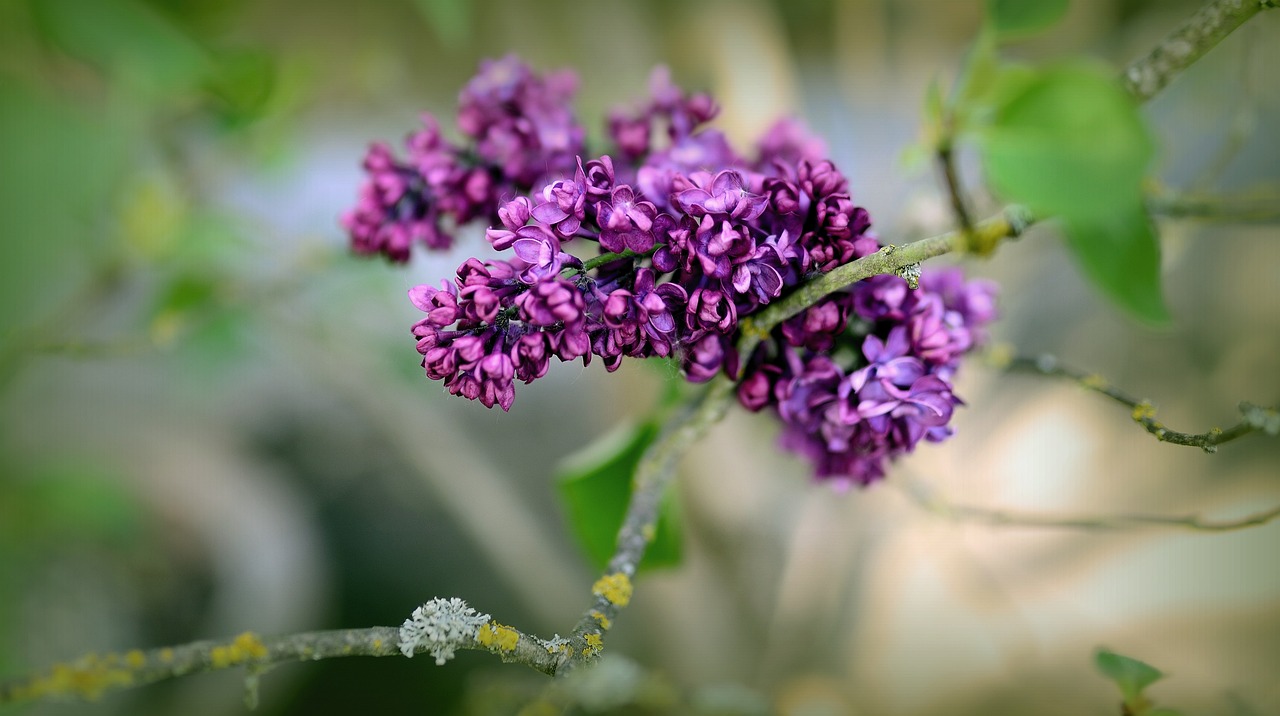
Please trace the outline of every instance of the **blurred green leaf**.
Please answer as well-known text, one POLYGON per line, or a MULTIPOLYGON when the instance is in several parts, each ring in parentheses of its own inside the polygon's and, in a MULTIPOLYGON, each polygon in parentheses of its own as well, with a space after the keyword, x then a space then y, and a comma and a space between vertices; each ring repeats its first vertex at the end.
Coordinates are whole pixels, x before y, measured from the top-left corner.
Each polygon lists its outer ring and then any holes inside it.
POLYGON ((994 113, 995 109, 1005 107, 1015 98, 1019 97, 1027 91, 1031 86, 1040 81, 1041 72, 1029 65, 1010 62, 998 64, 994 76, 981 97, 982 102, 994 113))
POLYGON ((470 0, 416 0, 415 4, 426 22, 432 29, 439 40, 451 48, 460 49, 471 35, 473 24, 473 6, 470 0))
POLYGON ((1086 219, 1107 214, 1141 197, 1141 183, 1154 152, 1152 140, 1132 98, 1117 84, 1109 70, 1094 65, 1069 65, 1048 69, 1033 77, 1017 76, 1013 87, 1006 87, 990 123, 978 137, 988 178, 998 193, 1039 213, 1086 219))
POLYGON ((59 464, 40 469, 29 479, 7 480, 0 488, 0 541, 23 549, 78 540, 106 540, 121 543, 135 539, 141 531, 142 511, 135 496, 126 486, 120 476, 92 465, 76 464, 59 464))
POLYGON ((935 76, 930 82, 926 89, 923 111, 923 120, 927 125, 936 126, 941 125, 944 118, 945 107, 940 80, 935 76))
POLYGON ((31 4, 38 28, 44 37, 64 52, 101 68, 119 78, 132 81, 141 89, 161 93, 169 93, 196 87, 213 72, 212 58, 198 42, 168 18, 139 0, 99 0, 92 2, 77 0, 34 0, 31 4))
POLYGON ((993 111, 990 122, 979 133, 979 146, 988 180, 1003 200, 1026 205, 1038 214, 1063 218, 1069 245, 1088 275, 1110 298, 1143 320, 1157 324, 1169 319, 1160 292, 1160 255, 1158 239, 1142 207, 1142 181, 1154 152, 1153 142, 1133 100, 1117 85, 1108 69, 1076 63, 1037 72, 1020 69, 1004 72, 992 87, 993 111))
POLYGON ((203 371, 205 376, 226 368, 245 345, 246 331, 260 308, 253 305, 251 297, 236 295, 238 288, 230 284, 225 275, 209 270, 192 269, 178 271, 158 293, 149 318, 148 331, 152 345, 163 348, 172 348, 182 353, 181 363, 186 375, 195 375, 203 371))
POLYGON ((1162 672, 1142 661, 1101 648, 1095 655, 1095 665, 1098 671, 1115 683, 1119 688, 1127 704, 1134 704, 1143 699, 1143 691, 1148 687, 1163 677, 1162 672))
POLYGON ((1170 318, 1162 294, 1160 247, 1150 220, 1141 204, 1135 204, 1129 207, 1119 208, 1111 214, 1095 218, 1067 220, 1064 227, 1068 246, 1088 276, 1108 297, 1140 319, 1154 325, 1165 324, 1170 318))
POLYGON ((1002 40, 1019 39, 1043 31, 1060 20, 1069 7, 1069 0, 987 0, 987 15, 991 25, 1002 40))
POLYGON ((214 306, 221 300, 217 281, 212 277, 195 273, 183 273, 173 278, 160 294, 156 309, 156 313, 175 312, 187 313, 205 309, 214 306))
MULTIPOLYGON (((556 472, 560 495, 574 535, 595 568, 603 569, 614 552, 617 534, 623 520, 630 497, 635 469, 648 446, 655 440, 659 432, 658 423, 651 421, 641 426, 623 428, 613 431, 566 460, 556 472)), ((641 570, 677 565, 681 558, 681 537, 674 493, 669 491, 663 498, 655 535, 640 565, 641 570)))
POLYGON ((0 215, 5 219, 4 260, 0 262, 0 337, 16 324, 26 324, 48 312, 49 305, 75 281, 102 247, 101 217, 109 207, 132 145, 131 136, 112 123, 94 122, 89 112, 40 91, 9 80, 0 74, 0 152, 4 168, 0 183, 0 215))
POLYGON ((229 125, 238 126, 259 118, 273 94, 276 83, 276 70, 274 58, 267 53, 255 50, 241 49, 221 53, 216 57, 217 71, 211 75, 204 85, 214 101, 214 107, 229 125))
POLYGON ((975 105, 983 98, 987 96, 1000 74, 995 37, 995 33, 984 26, 967 54, 955 87, 953 111, 961 122, 975 109, 975 105))
POLYGON ((1149 711, 1146 716, 1184 716, 1183 712, 1173 709, 1161 707, 1149 711))

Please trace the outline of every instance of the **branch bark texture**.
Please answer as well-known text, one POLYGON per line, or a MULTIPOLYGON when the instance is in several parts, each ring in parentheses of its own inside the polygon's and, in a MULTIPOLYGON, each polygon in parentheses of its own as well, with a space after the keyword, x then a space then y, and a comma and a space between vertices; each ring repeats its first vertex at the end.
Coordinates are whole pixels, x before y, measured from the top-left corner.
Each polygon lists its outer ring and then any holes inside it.
POLYGON ((1214 0, 1205 5, 1145 56, 1129 66, 1121 79, 1125 87, 1139 102, 1148 100, 1158 93, 1183 71, 1215 46, 1224 38, 1262 10, 1277 7, 1275 0, 1214 0))

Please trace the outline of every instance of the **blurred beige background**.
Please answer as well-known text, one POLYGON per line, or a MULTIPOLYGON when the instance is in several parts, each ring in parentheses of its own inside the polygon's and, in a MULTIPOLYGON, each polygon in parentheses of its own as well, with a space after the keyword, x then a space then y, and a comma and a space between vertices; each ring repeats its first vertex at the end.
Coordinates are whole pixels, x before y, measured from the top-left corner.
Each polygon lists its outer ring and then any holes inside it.
MULTIPOLYGON (((99 5, 134 19, 118 25, 62 3, 0 3, 0 214, 8 217, 0 249, 0 676, 10 676, 82 653, 235 634, 396 624, 430 596, 459 596, 508 623, 545 636, 572 628, 594 579, 565 528, 550 475, 558 461, 617 422, 640 419, 666 376, 637 364, 607 376, 600 366, 554 365, 549 378, 521 388, 509 415, 450 397, 418 371, 406 288, 448 275, 483 239, 465 235, 453 252, 396 268, 347 256, 336 217, 354 198, 368 141, 399 142, 427 109, 451 132, 455 95, 480 58, 516 52, 541 70, 570 65, 581 77, 580 116, 598 143, 603 110, 641 96, 650 67, 665 62, 681 85, 710 90, 724 105, 719 123, 741 147, 780 113, 797 113, 824 137, 885 242, 900 243, 948 228, 947 203, 930 171, 898 161, 916 138, 924 88, 933 77, 950 80, 981 19, 979 1, 617 2, 241 2, 123 0, 99 5), (201 62, 230 68, 210 82, 201 62)), ((1167 671, 1152 696, 1187 713, 1280 713, 1280 523, 1217 535, 1164 529, 1097 531, 976 525, 921 508, 911 490, 1018 515, 1197 514, 1230 520, 1280 503, 1280 442, 1254 435, 1212 454, 1157 443, 1102 398, 1045 378, 1002 375, 974 361, 962 375, 955 438, 901 461, 887 483, 846 495, 810 481, 805 463, 774 450, 772 420, 736 411, 686 460, 679 484, 687 542, 684 566, 644 577, 606 645, 692 695, 712 685, 740 684, 771 709, 788 714, 1116 714, 1119 695, 1091 667, 1092 650, 1104 645, 1167 671)), ((1194 433, 1235 421, 1235 402, 1280 403, 1280 236, 1275 225, 1161 220, 1172 328, 1158 333, 1132 324, 1086 286, 1049 226, 966 268, 1002 284, 1002 314, 993 336, 1027 354, 1050 352, 1156 403, 1169 426, 1194 433)), ((1275 191, 1280 186, 1278 14, 1247 25, 1146 107, 1163 149, 1155 174, 1166 187, 1216 192, 1275 191)), ((261 713, 484 712, 487 694, 537 692, 539 676, 470 652, 447 666, 389 659, 283 666, 264 678, 261 713)), ((1121 65, 1142 53, 1198 5, 1194 1, 1076 0, 1061 26, 1006 53, 1032 62, 1080 52, 1121 65)), ((239 678, 219 673, 113 696, 91 705, 37 705, 14 714, 240 713, 239 678)), ((979 168, 963 153, 965 174, 983 210, 979 168)))

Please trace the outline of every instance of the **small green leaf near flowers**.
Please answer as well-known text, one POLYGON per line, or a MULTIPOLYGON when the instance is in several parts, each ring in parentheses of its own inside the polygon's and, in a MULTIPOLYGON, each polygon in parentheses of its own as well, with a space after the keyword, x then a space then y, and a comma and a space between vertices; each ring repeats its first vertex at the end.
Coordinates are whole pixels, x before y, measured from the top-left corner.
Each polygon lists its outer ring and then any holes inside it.
MULTIPOLYGON (((659 434, 661 426, 655 419, 638 426, 624 426, 612 431, 565 460, 555 473, 561 500, 574 535, 594 568, 603 569, 614 552, 616 540, 632 491, 633 476, 642 456, 659 434)), ((681 537, 674 493, 668 492, 663 498, 653 539, 640 565, 641 569, 675 566, 681 561, 681 537)))
POLYGON ((1043 31, 1057 22, 1064 16, 1069 7, 1069 0, 986 0, 988 21, 1002 40, 1016 40, 1043 31))
POLYGON ((1142 183, 1154 155, 1154 142, 1132 97, 1124 91, 1108 68, 1076 62, 1040 70, 1015 69, 994 82, 988 96, 991 117, 976 132, 988 182, 1003 200, 1025 205, 1039 215, 1060 217, 1066 226, 1067 244, 1092 281, 1114 301, 1147 323, 1164 323, 1168 318, 1161 291, 1159 243, 1143 207, 1142 183))
POLYGON ((1099 672, 1112 681, 1119 687, 1126 704, 1133 705, 1145 700, 1143 693, 1145 689, 1163 677, 1163 673, 1145 662, 1104 649, 1099 649, 1095 655, 1095 665, 1099 672))

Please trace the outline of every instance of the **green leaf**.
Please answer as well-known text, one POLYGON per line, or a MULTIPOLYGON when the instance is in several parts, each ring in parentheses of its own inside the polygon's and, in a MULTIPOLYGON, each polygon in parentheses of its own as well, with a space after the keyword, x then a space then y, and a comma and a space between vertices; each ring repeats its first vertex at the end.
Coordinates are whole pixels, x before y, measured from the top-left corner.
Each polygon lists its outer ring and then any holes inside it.
POLYGON ((1102 674, 1118 685, 1126 703, 1135 703, 1143 698, 1142 693, 1149 686, 1163 677, 1163 672, 1139 660, 1118 654, 1105 649, 1099 649, 1095 655, 1095 666, 1102 674))
POLYGON ((986 96, 998 77, 1000 69, 994 32, 984 25, 966 56, 955 90, 955 114, 965 116, 973 103, 986 96))
POLYGON ((472 4, 467 0, 416 0, 416 4, 422 16, 441 42, 454 49, 461 48, 470 35, 474 24, 472 4))
POLYGON ((28 551, 73 541, 102 542, 125 544, 138 537, 142 529, 142 511, 134 494, 126 486, 128 481, 108 469, 89 463, 70 463, 42 466, 29 476, 24 475, 0 487, 0 543, 7 543, 28 551))
POLYGON ((38 25, 44 37, 69 54, 133 81, 141 88, 162 93, 193 88, 211 72, 212 64, 209 54, 194 38, 149 5, 138 0, 117 0, 90 2, 75 0, 42 0, 32 3, 38 25))
POLYGON ((1170 317, 1163 298, 1159 243, 1149 218, 1139 203, 1096 219, 1067 221, 1064 228, 1067 244, 1086 274, 1099 289, 1116 303, 1139 319, 1153 325, 1168 324, 1170 317))
POLYGON ((125 131, 53 93, 20 84, 0 74, 0 155, 3 159, 3 175, 0 179, 0 214, 5 220, 4 260, 0 262, 0 343, 15 337, 10 330, 38 319, 71 292, 70 285, 83 280, 83 270, 103 252, 102 232, 98 230, 111 207, 112 196, 132 156, 132 137, 125 131))
POLYGON ((1069 7, 1069 0, 987 0, 987 16, 992 26, 1002 41, 1023 38, 1046 29, 1060 20, 1069 7))
POLYGON ((263 112, 275 89, 276 69, 273 57, 263 52, 245 49, 223 52, 216 57, 217 69, 204 84, 220 115, 231 126, 243 125, 259 117, 263 112))
MULTIPOLYGON (((623 520, 632 490, 633 475, 641 457, 660 432, 656 420, 637 427, 625 427, 613 431, 566 460, 556 472, 559 491, 574 535, 596 569, 603 569, 614 552, 617 534, 623 520)), ((669 491, 663 498, 655 535, 640 565, 640 570, 677 565, 681 558, 681 537, 674 493, 669 491)))
POLYGON ((1141 198, 1141 183, 1154 152, 1153 142, 1132 98, 1118 85, 1107 68, 1079 64, 1055 67, 1031 76, 1023 73, 1008 79, 990 122, 978 138, 988 181, 1003 198, 1029 206, 1034 212, 1076 218, 1091 218, 1108 214, 1141 198))
POLYGON ((1089 277, 1109 298, 1145 322, 1160 323, 1169 320, 1160 290, 1160 252, 1158 239, 1142 207, 1142 181, 1153 154, 1153 142, 1135 104, 1105 68, 1089 65, 1067 65, 1036 72, 1020 68, 1001 73, 990 93, 994 105, 990 122, 979 132, 979 147, 989 184, 1006 201, 1026 205, 1036 214, 1061 217, 1066 225, 1067 243, 1089 277))

